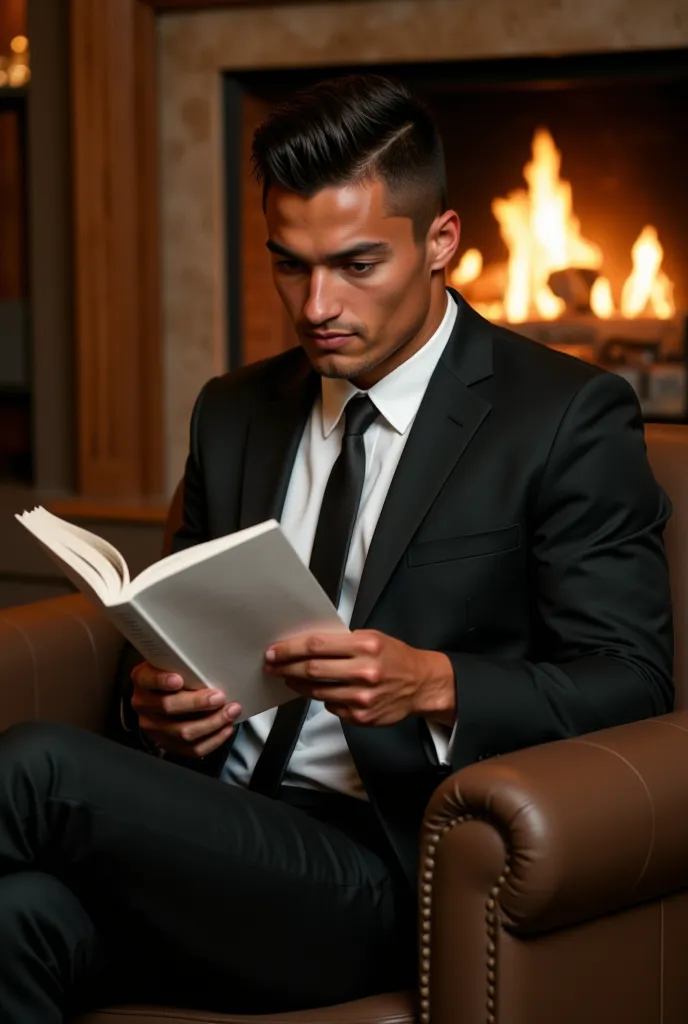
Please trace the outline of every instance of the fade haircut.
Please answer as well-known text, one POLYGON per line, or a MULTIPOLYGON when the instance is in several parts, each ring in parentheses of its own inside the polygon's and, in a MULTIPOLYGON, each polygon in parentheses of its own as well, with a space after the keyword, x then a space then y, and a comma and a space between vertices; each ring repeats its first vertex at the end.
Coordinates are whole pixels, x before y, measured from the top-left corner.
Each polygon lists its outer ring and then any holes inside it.
POLYGON ((434 119, 426 106, 399 82, 375 74, 359 74, 324 81, 297 93, 274 109, 254 133, 252 156, 254 174, 263 186, 263 210, 272 185, 308 198, 327 187, 339 187, 379 178, 387 187, 387 209, 390 215, 411 217, 416 242, 424 240, 432 220, 446 208, 446 175, 442 141, 434 119))

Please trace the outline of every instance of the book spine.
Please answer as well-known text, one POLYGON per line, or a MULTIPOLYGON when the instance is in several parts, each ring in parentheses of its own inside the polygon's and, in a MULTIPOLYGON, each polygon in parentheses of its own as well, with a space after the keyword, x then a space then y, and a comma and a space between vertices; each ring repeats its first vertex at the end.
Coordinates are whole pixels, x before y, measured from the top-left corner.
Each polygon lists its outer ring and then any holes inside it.
POLYGON ((203 679, 181 654, 175 644, 158 628, 141 607, 132 602, 109 607, 105 609, 118 629, 132 644, 145 660, 157 668, 180 673, 184 678, 187 685, 207 686, 203 679))

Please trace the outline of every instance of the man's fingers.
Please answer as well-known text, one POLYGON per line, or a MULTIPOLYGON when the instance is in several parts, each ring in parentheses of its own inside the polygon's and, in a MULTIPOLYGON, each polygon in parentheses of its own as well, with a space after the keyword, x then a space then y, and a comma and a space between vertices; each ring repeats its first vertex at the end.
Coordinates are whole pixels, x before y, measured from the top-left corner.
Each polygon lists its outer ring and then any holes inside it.
POLYGON ((148 690, 176 691, 184 687, 184 681, 180 675, 155 668, 147 662, 143 662, 135 667, 131 673, 131 677, 136 686, 148 690))
POLYGON ((269 664, 265 666, 268 674, 282 677, 286 680, 310 680, 314 682, 321 681, 337 684, 348 683, 363 686, 372 686, 380 681, 380 666, 370 659, 353 656, 346 658, 312 657, 280 664, 269 664))
POLYGON ((213 689, 190 690, 185 688, 183 679, 177 674, 160 670, 144 661, 132 670, 131 677, 134 684, 131 705, 138 717, 140 730, 165 751, 187 757, 203 757, 218 747, 232 734, 234 721, 241 712, 241 706, 235 702, 229 702, 221 691, 213 689))
POLYGON ((213 714, 207 714, 198 718, 175 719, 144 712, 139 717, 139 728, 167 750, 171 740, 180 753, 184 747, 191 746, 233 723, 240 710, 238 705, 232 704, 213 714))
POLYGON ((173 716, 204 712, 220 707, 226 703, 226 696, 217 690, 184 690, 174 693, 168 693, 140 688, 136 683, 131 701, 133 709, 138 712, 150 711, 156 714, 173 716))
POLYGON ((200 758, 205 757, 223 744, 232 734, 234 728, 233 724, 225 727, 209 738, 205 741, 193 746, 193 756, 200 758))
POLYGON ((375 656, 380 653, 381 641, 378 632, 370 630, 361 630, 352 632, 340 631, 305 634, 272 644, 266 652, 266 663, 274 665, 314 657, 336 657, 375 656))
POLYGON ((222 745, 232 735, 234 728, 233 724, 226 724, 221 728, 210 735, 190 744, 169 736, 165 733, 148 732, 147 735, 167 753, 175 754, 190 758, 201 758, 206 756, 222 745))
POLYGON ((375 698, 375 690, 358 685, 326 684, 317 684, 300 679, 284 679, 290 689, 301 696, 335 706, 344 708, 369 709, 373 703, 375 698))

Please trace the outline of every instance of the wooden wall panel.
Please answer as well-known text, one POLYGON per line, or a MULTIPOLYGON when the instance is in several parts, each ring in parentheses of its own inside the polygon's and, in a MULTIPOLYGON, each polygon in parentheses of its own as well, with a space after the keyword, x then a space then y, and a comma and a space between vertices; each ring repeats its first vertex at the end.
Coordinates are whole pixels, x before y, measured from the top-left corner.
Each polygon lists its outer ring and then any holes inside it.
POLYGON ((136 0, 71 0, 71 89, 72 101, 77 379, 79 453, 78 492, 88 497, 121 498, 156 494, 162 492, 162 371, 159 307, 155 92, 155 31, 153 10, 136 0))

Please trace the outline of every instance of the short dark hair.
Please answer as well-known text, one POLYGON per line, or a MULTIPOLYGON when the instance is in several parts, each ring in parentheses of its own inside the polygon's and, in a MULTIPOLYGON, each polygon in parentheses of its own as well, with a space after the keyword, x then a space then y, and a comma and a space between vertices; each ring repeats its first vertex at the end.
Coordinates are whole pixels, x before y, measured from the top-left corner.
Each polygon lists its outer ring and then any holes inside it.
POLYGON ((375 74, 358 74, 324 81, 298 92, 274 109, 254 133, 252 158, 254 173, 263 186, 263 209, 270 189, 274 184, 307 198, 326 187, 336 187, 376 178, 387 185, 391 212, 412 218, 416 240, 423 240, 433 219, 446 208, 446 174, 442 142, 436 123, 428 108, 401 83, 375 74))

